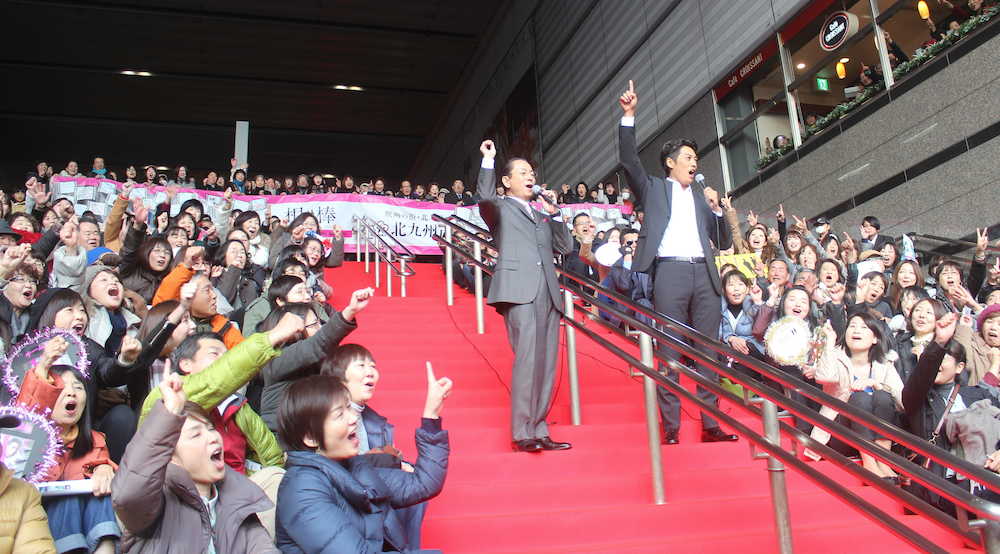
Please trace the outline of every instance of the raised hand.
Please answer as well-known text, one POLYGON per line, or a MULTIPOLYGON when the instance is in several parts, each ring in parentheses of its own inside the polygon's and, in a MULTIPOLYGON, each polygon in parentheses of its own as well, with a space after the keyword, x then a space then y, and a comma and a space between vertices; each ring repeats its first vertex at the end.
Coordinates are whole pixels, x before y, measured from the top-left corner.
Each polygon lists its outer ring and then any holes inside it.
POLYGON ((755 281, 749 290, 750 297, 752 301, 755 305, 760 305, 763 301, 763 291, 759 285, 755 281))
POLYGON ((784 222, 785 220, 785 213, 783 208, 783 204, 779 204, 779 208, 777 213, 776 214, 776 218, 778 222, 784 222))
POLYGON ((43 348, 43 351, 39 359, 34 368, 35 374, 41 380, 48 381, 48 371, 55 362, 65 354, 68 349, 69 343, 61 336, 55 336, 47 342, 43 348))
POLYGON ((135 184, 126 182, 122 184, 122 188, 120 194, 121 197, 128 199, 135 184))
POLYGON ((629 117, 634 117, 638 101, 634 86, 634 81, 629 79, 629 85, 623 94, 619 97, 618 102, 624 113, 624 116, 629 117))
POLYGON ((842 304, 846 291, 846 286, 841 283, 835 283, 829 287, 829 290, 832 301, 836 304, 842 304))
POLYGON ((768 243, 773 246, 777 247, 780 242, 780 234, 778 230, 770 227, 768 229, 767 239, 768 243))
POLYGON ((14 273, 27 257, 31 249, 31 244, 23 244, 9 247, 5 250, 0 258, 0 277, 8 277, 14 273))
POLYGON ((304 319, 297 315, 290 313, 286 313, 273 329, 267 333, 272 346, 277 347, 292 339, 296 339, 304 333, 305 329, 304 319))
POLYGON ((493 140, 485 140, 481 143, 480 150, 484 158, 489 159, 494 159, 496 155, 496 149, 493 140))
POLYGON ((185 309, 189 309, 197 290, 197 283, 189 281, 183 285, 180 290, 180 297, 179 302, 185 309))
POLYGON ((294 244, 300 244, 304 240, 307 229, 301 224, 291 231, 291 239, 294 244))
POLYGON ((344 237, 343 233, 343 229, 338 225, 334 225, 332 229, 333 236, 336 240, 340 240, 344 237))
POLYGON ((975 257, 980 259, 985 257, 987 246, 988 248, 988 228, 976 228, 977 240, 977 244, 975 250, 975 257))
POLYGON ((132 209, 134 216, 133 225, 136 230, 144 230, 148 220, 149 209, 146 207, 141 198, 134 198, 132 202, 132 209))
POLYGON ((935 342, 943 348, 954 335, 958 322, 958 317, 956 313, 948 313, 938 320, 935 327, 935 342))
POLYGON ((446 377, 436 378, 431 364, 430 361, 426 362, 427 380, 428 378, 427 395, 423 417, 429 419, 438 419, 443 406, 444 399, 448 397, 453 387, 453 383, 451 379, 446 377))
POLYGON ((195 265, 200 265, 204 263, 205 251, 204 247, 198 246, 192 246, 187 248, 185 252, 184 265, 191 269, 195 269, 195 265))
POLYGON ((733 209, 732 199, 730 195, 726 194, 719 199, 719 204, 724 210, 728 211, 733 209))
POLYGON ((759 223, 758 217, 752 210, 748 210, 747 221, 748 226, 751 228, 755 227, 759 223))
POLYGON ((165 188, 168 200, 172 200, 177 195, 179 188, 177 185, 167 185, 165 188))
POLYGON ((368 288, 360 289, 353 292, 351 298, 349 305, 341 312, 342 317, 348 321, 352 321, 357 314, 366 308, 370 300, 375 294, 374 288, 368 288))
POLYGON ((798 216, 792 215, 794 222, 794 227, 804 234, 808 229, 806 221, 798 216))
POLYGON ((185 404, 187 400, 186 394, 183 388, 183 380, 180 375, 171 371, 169 361, 164 364, 163 377, 158 387, 160 391, 164 406, 168 412, 178 416, 183 413, 185 404))
POLYGON ((75 251, 75 250, 79 243, 78 220, 74 215, 67 222, 63 224, 59 232, 61 242, 71 251, 75 251))
POLYGON ((142 343, 137 339, 126 334, 123 338, 120 350, 120 356, 123 361, 129 364, 134 363, 138 358, 142 350, 142 343))

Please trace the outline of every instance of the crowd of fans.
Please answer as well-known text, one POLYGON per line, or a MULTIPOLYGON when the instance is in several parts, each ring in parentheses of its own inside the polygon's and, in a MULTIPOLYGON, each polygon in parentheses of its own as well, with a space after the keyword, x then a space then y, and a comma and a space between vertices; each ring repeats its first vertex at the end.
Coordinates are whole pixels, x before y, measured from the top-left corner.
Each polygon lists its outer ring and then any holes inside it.
MULTIPOLYGON (((394 447, 392 425, 369 405, 380 379, 374 353, 361 344, 344 344, 375 291, 355 290, 342 310, 334 309, 324 270, 342 265, 344 234, 335 226, 332 241, 319 239, 319 222, 312 213, 303 213, 290 222, 269 221, 256 212, 232 210, 232 187, 219 208, 193 200, 147 208, 140 199, 130 199, 131 188, 158 181, 154 170, 146 170, 146 182, 137 182, 131 166, 104 219, 52 194, 48 164, 39 164, 22 188, 3 198, 0 230, 0 342, 6 355, 20 346, 32 356, 26 368, 7 364, 14 390, 0 392, 0 404, 23 410, 0 418, 4 433, 23 432, 26 414, 39 414, 51 420, 63 448, 45 475, 32 475, 32 467, 0 467, 0 552, 153 551, 204 552, 418 552, 424 504, 443 487, 449 451, 439 412, 452 387, 450 379, 435 377, 429 365, 426 403, 416 438, 417 452, 405 455, 394 447), (86 480, 89 493, 42 496, 21 478, 39 483, 86 480)), ((230 185, 241 191, 253 190, 236 168, 230 185)), ((90 175, 116 178, 97 157, 90 175)), ((23 460, 4 448, 0 440, 0 460, 23 460)), ((182 167, 171 184, 191 184, 182 167)), ((210 172, 202 187, 221 186, 217 176, 210 172)), ((79 176, 77 164, 70 162, 61 175, 79 176)))
MULTIPOLYGON (((343 263, 344 233, 335 226, 330 244, 320 240, 318 218, 306 212, 290 222, 232 209, 231 192, 311 193, 352 190, 354 181, 309 177, 244 180, 245 170, 234 165, 228 186, 213 171, 196 187, 228 190, 219 209, 194 200, 148 208, 130 195, 130 189, 166 179, 151 169, 139 183, 131 166, 106 218, 78 212, 72 202, 52 197, 49 165, 40 163, 23 188, 0 199, 0 341, 5 352, 34 339, 37 355, 5 402, 47 415, 57 427, 64 450, 42 481, 90 480, 93 493, 44 497, 0 467, 0 513, 18 512, 5 551, 101 551, 174 547, 186 552, 417 551, 425 503, 442 489, 448 457, 448 434, 441 429, 440 410, 452 383, 428 370, 427 402, 416 437, 418 456, 408 459, 393 446, 392 426, 369 405, 380 378, 373 353, 360 344, 343 344, 374 292, 359 289, 339 312, 330 305, 332 290, 323 273, 343 263)), ((803 378, 827 393, 993 469, 1000 469, 995 412, 1000 410, 1000 264, 982 229, 970 268, 948 258, 919 259, 907 240, 884 236, 877 217, 865 217, 856 231, 836 234, 824 217, 811 222, 779 211, 771 228, 750 210, 742 219, 728 197, 706 196, 737 238, 729 253, 743 261, 721 267, 724 292, 719 339, 738 351, 803 378), (810 355, 795 364, 779 356, 770 331, 795 319, 811 332, 810 355)), ((652 310, 650 276, 630 270, 644 217, 638 206, 624 225, 599 228, 585 210, 571 218, 575 249, 561 264, 652 310)), ((561 203, 627 203, 629 194, 610 184, 557 187, 561 203)), ((456 179, 449 191, 430 183, 426 198, 472 206, 477 199, 456 179)), ((424 187, 403 182, 394 194, 376 179, 367 193, 419 199, 424 187)), ((861 464, 876 475, 897 483, 894 469, 862 452, 861 464)), ((850 455, 857 452, 803 421, 795 422, 816 439, 850 455)), ((861 425, 854 430, 884 448, 899 448, 861 425)), ((472 288, 472 266, 457 261, 458 282, 472 288)), ((166 184, 193 185, 182 166, 166 184)), ((115 178, 96 157, 90 175, 115 178)), ((737 369, 776 388, 781 386, 730 360, 737 369)), ((942 476, 966 484, 962 477, 931 464, 942 476)), ((832 408, 815 406, 825 418, 840 418, 832 408)), ((80 175, 72 161, 60 175, 80 175)), ((625 325, 596 306, 598 316, 625 325)), ((4 428, 19 422, 0 417, 4 428)))
MULTIPOLYGON (((349 193, 442 203, 463 206, 474 206, 479 202, 478 196, 467 190, 463 179, 455 179, 448 188, 436 182, 414 184, 406 178, 396 187, 387 187, 384 179, 378 176, 356 184, 353 176, 344 174, 343 178, 330 174, 299 174, 295 176, 266 176, 262 173, 254 173, 251 179, 247 164, 239 164, 232 158, 228 179, 215 170, 209 170, 202 179, 196 180, 184 165, 178 166, 170 176, 161 172, 153 165, 141 166, 143 172, 140 179, 136 166, 130 164, 124 171, 121 182, 135 186, 169 186, 221 192, 228 190, 236 194, 267 195, 349 193)), ((561 185, 559 199, 562 204, 598 203, 603 204, 623 204, 628 195, 620 195, 614 183, 602 183, 592 186, 580 181, 575 187, 565 184, 561 185)), ((48 162, 40 161, 28 177, 45 186, 52 176, 107 178, 119 181, 119 175, 105 166, 104 158, 99 156, 93 159, 91 171, 81 172, 77 161, 69 161, 63 170, 56 173, 48 162)), ((26 200, 19 188, 11 202, 16 209, 26 200)), ((498 193, 503 194, 503 187, 498 187, 498 193)))
MULTIPOLYGON (((705 195, 711 207, 722 212, 734 238, 733 248, 719 255, 742 254, 720 268, 724 293, 720 308, 723 316, 717 338, 737 351, 799 377, 824 392, 990 469, 1000 469, 1000 390, 1000 259, 996 254, 1000 248, 990 246, 987 229, 979 229, 971 265, 943 256, 927 259, 919 257, 908 237, 892 238, 881 233, 878 217, 866 216, 855 230, 836 233, 827 218, 787 220, 783 208, 775 216, 776 227, 766 226, 752 210, 742 219, 729 198, 705 195), (779 330, 789 324, 807 330, 800 360, 788 360, 788 336, 779 330)), ((631 271, 632 256, 640 239, 639 224, 598 233, 588 214, 580 213, 573 219, 574 255, 564 266, 651 309, 652 288, 647 275, 631 271), (592 253, 609 246, 619 254, 602 261, 592 253)), ((947 511, 953 508, 919 486, 904 482, 890 466, 863 452, 859 456, 864 467, 883 479, 912 487, 947 511)), ((822 416, 839 421, 882 447, 900 449, 889 440, 839 415, 834 409, 808 401, 822 416)), ((844 454, 858 456, 858 451, 834 439, 824 430, 799 420, 799 428, 844 454)), ((977 485, 935 463, 931 468, 948 479, 974 489, 977 485)), ((735 369, 782 391, 781 385, 736 362, 735 369)), ((802 395, 790 389, 785 394, 802 401, 802 395)), ((597 309, 598 315, 612 321, 616 318, 597 309)), ((807 451, 805 455, 818 460, 818 454, 807 451)))

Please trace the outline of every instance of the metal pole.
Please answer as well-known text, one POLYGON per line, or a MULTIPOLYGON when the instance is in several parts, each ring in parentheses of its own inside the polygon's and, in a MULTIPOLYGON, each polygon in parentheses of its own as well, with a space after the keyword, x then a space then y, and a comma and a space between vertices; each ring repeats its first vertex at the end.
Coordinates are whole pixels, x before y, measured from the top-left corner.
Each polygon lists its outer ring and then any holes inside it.
POLYGON ((882 69, 884 83, 886 90, 890 89, 894 84, 894 76, 890 61, 888 57, 888 45, 885 40, 882 27, 878 24, 877 19, 880 15, 880 11, 877 0, 869 0, 870 7, 872 14, 873 33, 880 64, 882 69))
POLYGON ((984 551, 989 554, 993 554, 1000 553, 1000 522, 987 520, 981 528, 980 531, 983 541, 984 551))
POLYGON ((354 238, 356 245, 356 261, 361 262, 362 257, 361 246, 361 242, 360 225, 358 220, 355 220, 354 238))
POLYGON ((400 262, 400 268, 401 270, 400 279, 401 297, 406 298, 406 259, 401 257, 400 262))
MULTIPOLYGON (((483 291, 482 269, 478 265, 474 265, 474 282, 476 305, 476 316, 477 330, 478 334, 484 334, 483 291)), ((481 262, 481 244, 477 241, 473 241, 474 249, 474 257, 476 262, 481 262)))
MULTIPOLYGON (((652 475, 654 502, 658 505, 665 504, 664 481, 662 463, 662 452, 660 442, 660 428, 657 415, 656 382, 644 373, 643 385, 646 416, 648 445, 650 450, 650 456, 652 475)), ((655 371, 653 352, 652 339, 647 333, 640 333, 639 340, 641 358, 644 365, 649 369, 655 371)))
POLYGON ((370 250, 370 238, 368 234, 369 232, 367 226, 363 224, 362 232, 364 235, 364 245, 365 253, 364 251, 365 265, 365 272, 369 274, 370 250))
MULTIPOLYGON (((781 461, 773 456, 767 456, 767 468, 769 476, 772 503, 779 549, 782 554, 791 554, 794 550, 793 546, 789 507, 786 484, 785 468, 781 461)), ((762 403, 763 429, 768 442, 778 446, 782 445, 776 405, 772 401, 764 399, 762 403)))
MULTIPOLYGON (((578 369, 576 352, 575 329, 570 323, 565 324, 566 336, 566 343, 567 363, 569 375, 569 381, 571 400, 571 411, 572 425, 577 426, 581 425, 581 415, 579 389, 578 369)), ((568 290, 564 290, 564 317, 570 320, 574 319, 574 305, 572 292, 568 290)))
POLYGON ((451 247, 452 233, 450 225, 445 227, 447 244, 443 245, 444 251, 446 281, 446 298, 448 307, 454 305, 454 297, 452 284, 453 280, 452 265, 453 255, 451 247))
POLYGON ((389 255, 388 255, 391 250, 387 249, 386 265, 385 272, 387 284, 387 296, 392 298, 392 273, 390 263, 389 255))
POLYGON ((380 285, 380 266, 379 253, 376 246, 373 245, 375 257, 373 261, 374 265, 375 279, 375 286, 377 289, 380 285))

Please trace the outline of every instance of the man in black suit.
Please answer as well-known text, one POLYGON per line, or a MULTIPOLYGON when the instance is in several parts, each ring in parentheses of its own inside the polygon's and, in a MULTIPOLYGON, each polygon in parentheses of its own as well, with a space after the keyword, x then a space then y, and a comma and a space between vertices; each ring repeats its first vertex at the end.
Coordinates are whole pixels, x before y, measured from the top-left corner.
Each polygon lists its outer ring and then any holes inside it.
POLYGON ((445 199, 445 203, 461 206, 470 206, 476 204, 479 200, 465 190, 464 182, 457 178, 453 183, 451 191, 446 194, 445 199))
MULTIPOLYGON (((628 88, 618 100, 624 112, 620 128, 620 159, 636 203, 644 206, 645 216, 632 269, 653 275, 654 303, 655 310, 712 338, 717 338, 721 319, 721 283, 714 259, 716 249, 728 249, 732 243, 729 227, 723 219, 721 210, 713 212, 705 198, 712 197, 717 207, 717 193, 711 188, 699 192, 695 180, 698 160, 696 143, 688 140, 668 141, 661 151, 661 161, 667 174, 667 179, 647 175, 638 155, 635 131, 635 111, 638 101, 631 79, 628 88)), ((665 444, 677 444, 680 424, 680 400, 664 387, 657 387, 665 444)), ((723 432, 711 417, 702 412, 702 442, 737 441, 737 436, 723 432)), ((698 385, 697 394, 701 400, 717 403, 717 397, 710 391, 698 385)), ((717 382, 718 374, 699 364, 698 373, 717 382)), ((700 348, 706 356, 715 357, 710 349, 700 348)), ((669 379, 677 380, 676 371, 669 371, 669 379)))
POLYGON ((498 253, 494 274, 488 289, 487 303, 495 307, 504 318, 510 343, 515 356, 511 377, 512 443, 515 451, 567 450, 571 444, 552 441, 549 435, 545 418, 550 408, 558 350, 561 297, 555 271, 553 250, 566 255, 571 249, 571 238, 551 191, 545 191, 545 213, 532 208, 529 202, 533 199, 534 172, 527 160, 511 158, 502 171, 501 181, 508 193, 502 198, 496 194, 494 165, 496 153, 492 140, 485 140, 480 147, 483 157, 478 182, 480 214, 491 231, 498 253))

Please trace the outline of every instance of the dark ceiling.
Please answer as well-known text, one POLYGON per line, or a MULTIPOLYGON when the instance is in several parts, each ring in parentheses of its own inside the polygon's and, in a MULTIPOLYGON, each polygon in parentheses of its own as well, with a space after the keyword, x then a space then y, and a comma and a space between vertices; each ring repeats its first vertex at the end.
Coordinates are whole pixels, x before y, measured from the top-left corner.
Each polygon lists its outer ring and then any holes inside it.
POLYGON ((3 158, 5 182, 26 171, 32 160, 45 159, 61 170, 67 159, 77 159, 85 168, 88 158, 101 153, 115 169, 127 164, 188 165, 197 170, 223 167, 232 153, 235 120, 251 120, 250 161, 253 169, 273 175, 306 171, 400 178, 406 175, 442 111, 501 2, 472 2, 465 0, 315 0, 311 1, 219 0, 176 0, 83 2, 30 0, 7 0, 0 69, 7 84, 0 96, 0 130, 10 143, 3 158), (121 70, 148 71, 151 77, 121 75, 121 70), (361 86, 362 92, 335 90, 334 85, 361 86))

